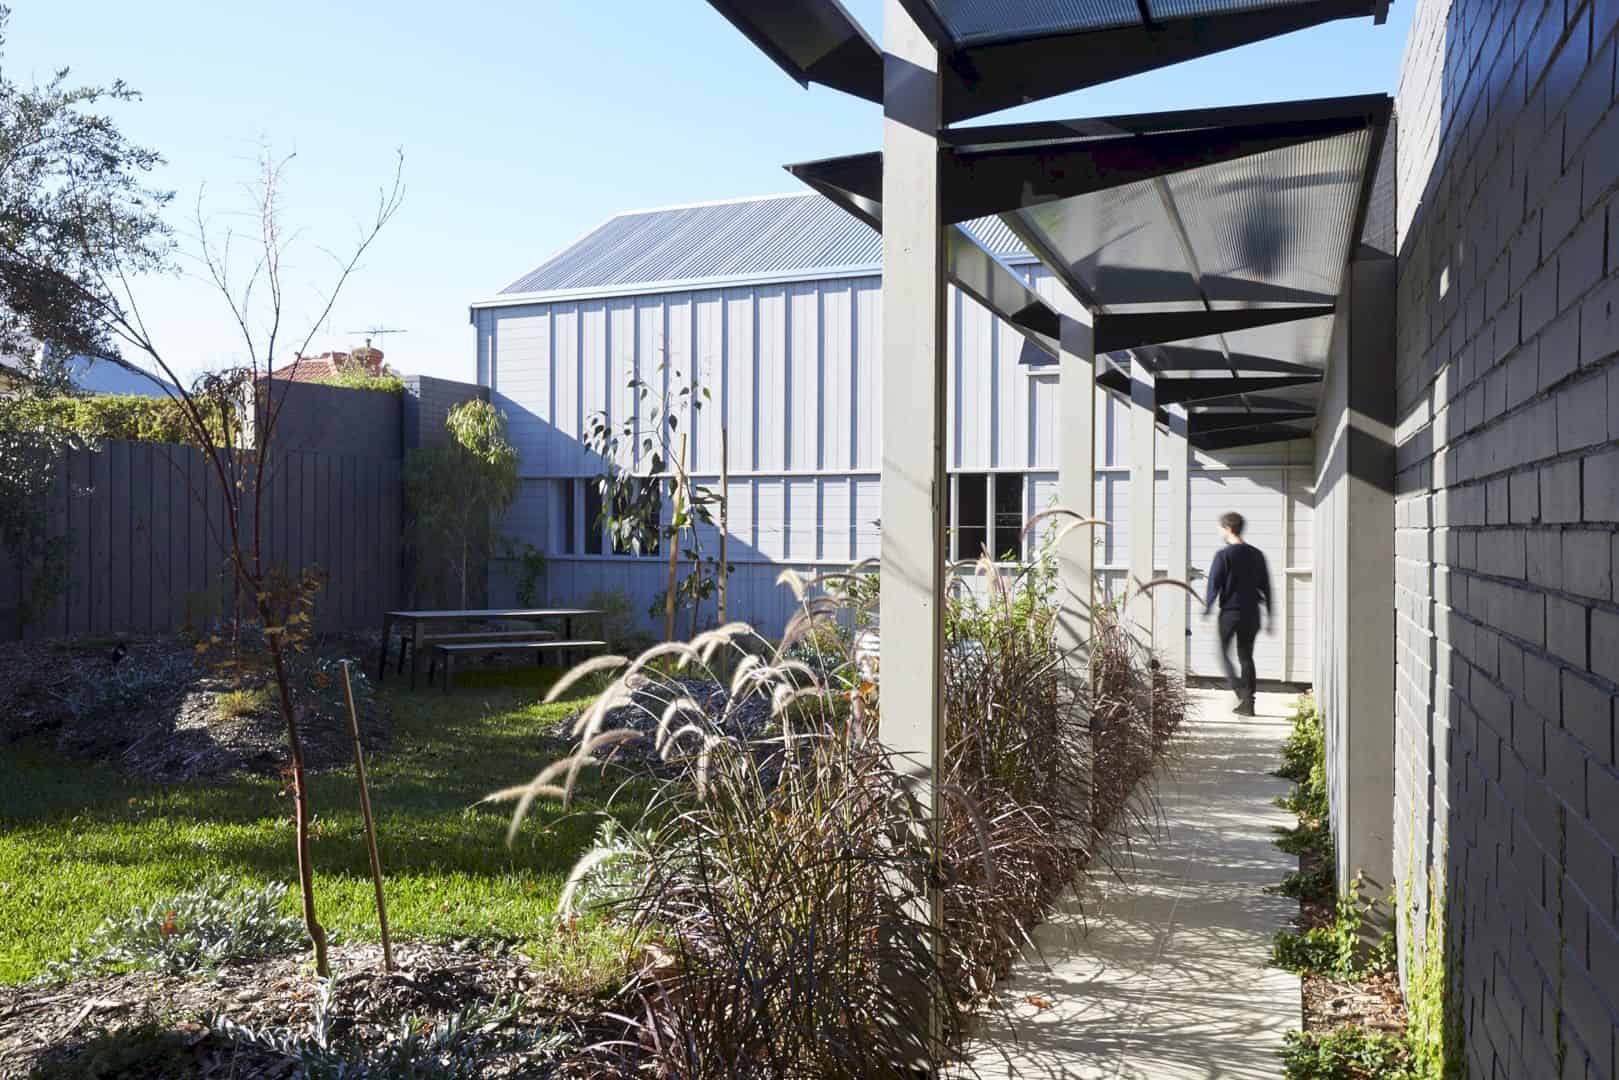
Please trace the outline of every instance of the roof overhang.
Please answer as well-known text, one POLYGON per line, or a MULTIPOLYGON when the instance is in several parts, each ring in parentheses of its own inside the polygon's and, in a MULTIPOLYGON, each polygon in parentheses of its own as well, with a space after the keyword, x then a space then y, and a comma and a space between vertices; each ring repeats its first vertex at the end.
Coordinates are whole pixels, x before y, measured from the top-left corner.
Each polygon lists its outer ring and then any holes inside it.
MULTIPOLYGON (((995 214, 1091 313, 1094 345, 1099 354, 1130 353, 1155 372, 1159 403, 1190 403, 1264 395, 1284 401, 1289 421, 1304 422, 1313 409, 1331 343, 1332 321, 1349 262, 1358 248, 1392 103, 1382 95, 1244 107, 949 130, 942 134, 942 217, 951 224, 995 214)), ((872 225, 881 228, 882 156, 870 153, 788 166, 795 176, 872 225)), ((1207 439, 1229 447, 1239 431, 1294 437, 1300 432, 1272 419, 1246 429, 1204 430, 1207 439)), ((1018 326, 1018 297, 1033 291, 1020 284, 987 306, 1018 326)), ((1055 312, 1044 305, 1022 314, 1022 330, 1035 315, 1054 339, 1055 312)), ((1113 369, 1099 379, 1109 389, 1128 392, 1127 375, 1113 369)))
MULTIPOLYGON (((949 124, 1342 19, 1367 17, 1383 22, 1389 0, 1060 0, 1034 5, 994 0, 901 0, 941 51, 945 122, 949 124)), ((710 4, 799 84, 817 83, 876 102, 882 101, 884 60, 882 50, 837 0, 709 0, 710 4)))

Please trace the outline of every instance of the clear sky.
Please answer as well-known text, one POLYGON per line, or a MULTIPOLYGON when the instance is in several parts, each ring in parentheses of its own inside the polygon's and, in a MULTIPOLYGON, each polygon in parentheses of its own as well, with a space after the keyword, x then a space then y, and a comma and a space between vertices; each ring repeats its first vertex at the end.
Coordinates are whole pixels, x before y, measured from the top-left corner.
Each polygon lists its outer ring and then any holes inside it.
MULTIPOLYGON (((406 202, 349 285, 315 348, 351 348, 367 326, 405 329, 379 342, 397 370, 471 380, 475 366, 467 303, 492 294, 617 211, 794 190, 781 164, 876 148, 881 135, 878 107, 827 90, 801 90, 701 0, 461 0, 456 3, 287 0, 264 4, 192 0, 16 0, 3 62, 13 79, 45 78, 62 65, 84 82, 128 81, 145 99, 114 112, 128 135, 161 151, 168 161, 157 182, 177 194, 170 213, 186 250, 193 250, 198 193, 216 227, 239 226, 260 147, 296 155, 287 173, 283 221, 299 231, 287 265, 295 313, 309 316, 331 266, 319 249, 349 245, 392 172, 395 149, 405 153, 406 202)), ((1394 91, 1412 0, 1396 0, 1386 25, 1345 21, 991 117, 985 121, 1097 115, 1394 91)), ((137 291, 150 328, 187 373, 232 362, 243 352, 221 302, 190 268, 184 277, 140 283, 137 291)), ((881 0, 845 0, 879 41, 881 0)))

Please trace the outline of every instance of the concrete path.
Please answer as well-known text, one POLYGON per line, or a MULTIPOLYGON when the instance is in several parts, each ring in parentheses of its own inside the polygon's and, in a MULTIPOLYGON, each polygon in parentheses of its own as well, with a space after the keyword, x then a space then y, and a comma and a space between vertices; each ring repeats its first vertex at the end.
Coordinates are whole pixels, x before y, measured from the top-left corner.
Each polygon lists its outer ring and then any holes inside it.
POLYGON ((1272 846, 1272 826, 1292 824, 1291 816, 1271 804, 1289 785, 1269 774, 1277 767, 1293 696, 1261 694, 1256 718, 1234 718, 1229 693, 1193 692, 1196 711, 1158 782, 1164 820, 1160 841, 1140 848, 1120 879, 1102 878, 1068 901, 1035 935, 1038 952, 1021 961, 1005 991, 1010 1015, 989 1020, 971 1059, 979 1074, 992 1080, 1003 1077, 1141 1080, 1244 1080, 1282 1076, 1277 1053, 1286 1031, 1301 1025, 1299 978, 1267 965, 1272 937, 1298 911, 1296 901, 1263 893, 1298 864, 1272 846))

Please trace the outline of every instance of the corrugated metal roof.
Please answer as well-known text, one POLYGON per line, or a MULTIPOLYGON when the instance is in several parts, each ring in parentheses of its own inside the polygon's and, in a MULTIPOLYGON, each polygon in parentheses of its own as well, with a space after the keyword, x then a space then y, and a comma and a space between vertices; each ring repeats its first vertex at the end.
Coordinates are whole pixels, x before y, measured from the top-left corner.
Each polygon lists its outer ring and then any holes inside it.
MULTIPOLYGON (((798 273, 811 277, 819 273, 880 267, 881 236, 820 194, 806 193, 623 213, 612 218, 501 291, 501 295, 547 293, 566 290, 617 289, 679 282, 722 281, 798 273)), ((969 224, 976 239, 1002 259, 1029 255, 1014 235, 996 218, 969 224)))

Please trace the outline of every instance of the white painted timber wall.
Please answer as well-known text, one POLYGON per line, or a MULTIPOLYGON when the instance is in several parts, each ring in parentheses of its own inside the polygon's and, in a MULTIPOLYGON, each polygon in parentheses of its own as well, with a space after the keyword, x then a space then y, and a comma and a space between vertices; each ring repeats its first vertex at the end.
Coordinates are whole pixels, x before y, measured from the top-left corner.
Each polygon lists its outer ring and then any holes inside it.
MULTIPOLYGON (((721 424, 729 429, 731 488, 731 614, 775 634, 793 611, 792 595, 774 583, 781 568, 830 569, 878 555, 881 394, 892 391, 879 383, 880 281, 867 276, 477 309, 477 380, 490 388, 521 453, 521 492, 504 526, 509 537, 532 544, 548 557, 541 588, 548 603, 580 603, 599 590, 623 590, 640 613, 663 588, 667 568, 662 558, 581 554, 586 520, 580 491, 574 493, 572 554, 564 553, 563 479, 591 477, 600 467, 580 439, 591 416, 605 410, 615 425, 645 406, 623 387, 633 375, 656 382, 664 371, 694 371, 713 396, 679 427, 690 433, 690 468, 700 484, 718 485, 721 424)), ((1206 567, 1218 543, 1216 519, 1231 508, 1249 518, 1251 539, 1269 556, 1281 619, 1255 649, 1261 677, 1307 682, 1311 668, 1311 445, 1304 442, 1194 456, 1190 485, 1191 559, 1195 572, 1206 567)), ((1023 365, 1024 338, 952 288, 950 302, 950 457, 957 473, 1023 473, 1024 518, 1050 505, 1056 488, 1056 367, 1023 365)), ((1128 554, 1127 404, 1099 393, 1097 496, 1100 513, 1114 523, 1099 534, 1098 571, 1109 590, 1122 583, 1128 554)), ((1192 611, 1189 656, 1193 674, 1219 674, 1212 624, 1192 611)), ((1166 474, 1159 471, 1157 562, 1167 564, 1166 474)), ((490 588, 493 603, 512 599, 512 564, 497 562, 490 588)), ((1038 290, 1050 295, 1057 286, 1041 268, 1026 267, 1038 290)), ((711 554, 718 546, 709 534, 702 545, 711 554)), ((627 455, 643 465, 638 444, 627 455)))

